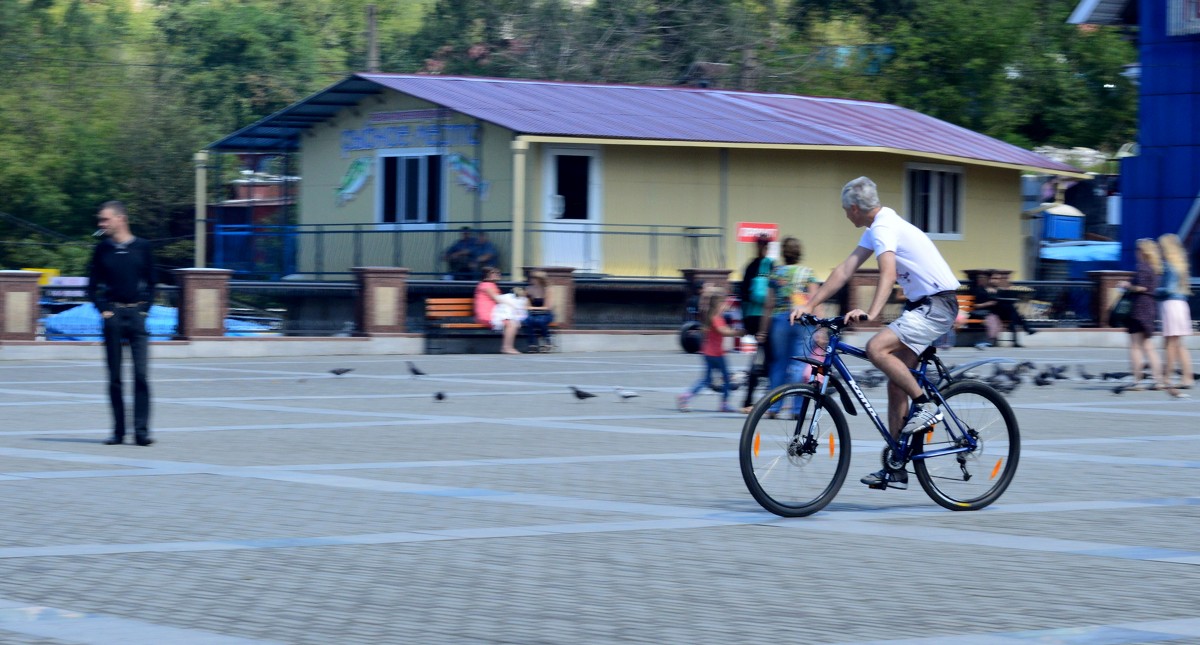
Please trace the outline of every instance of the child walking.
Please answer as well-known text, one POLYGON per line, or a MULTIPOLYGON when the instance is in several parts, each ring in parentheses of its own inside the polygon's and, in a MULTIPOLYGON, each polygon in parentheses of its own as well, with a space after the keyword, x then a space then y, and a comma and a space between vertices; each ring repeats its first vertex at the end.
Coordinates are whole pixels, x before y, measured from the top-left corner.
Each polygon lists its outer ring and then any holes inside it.
POLYGON ((702 390, 713 386, 713 372, 719 372, 721 379, 721 400, 718 412, 734 412, 728 403, 730 389, 729 374, 724 355, 724 338, 742 335, 742 331, 734 328, 726 323, 724 315, 728 307, 727 295, 722 289, 710 289, 701 298, 701 319, 704 336, 701 349, 704 366, 702 376, 689 392, 681 394, 677 397, 678 410, 688 413, 690 399, 702 390))

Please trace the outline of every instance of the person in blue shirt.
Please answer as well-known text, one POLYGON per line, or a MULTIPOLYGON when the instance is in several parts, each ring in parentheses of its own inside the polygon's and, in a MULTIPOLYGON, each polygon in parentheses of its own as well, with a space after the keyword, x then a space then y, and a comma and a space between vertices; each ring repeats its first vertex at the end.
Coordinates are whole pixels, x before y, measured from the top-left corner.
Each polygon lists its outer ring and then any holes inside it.
POLYGON ((444 259, 447 263, 448 270, 454 280, 473 280, 477 277, 476 272, 479 265, 475 264, 476 244, 471 228, 464 225, 460 230, 462 236, 444 252, 444 259))

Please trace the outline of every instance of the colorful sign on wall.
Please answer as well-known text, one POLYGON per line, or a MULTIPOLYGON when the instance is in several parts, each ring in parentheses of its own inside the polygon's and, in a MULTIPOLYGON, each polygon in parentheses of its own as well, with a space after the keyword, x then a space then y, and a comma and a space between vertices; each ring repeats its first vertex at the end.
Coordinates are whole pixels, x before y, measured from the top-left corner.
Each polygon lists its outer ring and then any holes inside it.
POLYGON ((361 157, 351 162, 336 191, 337 205, 341 206, 355 198, 361 189, 371 177, 374 159, 370 157, 361 157))

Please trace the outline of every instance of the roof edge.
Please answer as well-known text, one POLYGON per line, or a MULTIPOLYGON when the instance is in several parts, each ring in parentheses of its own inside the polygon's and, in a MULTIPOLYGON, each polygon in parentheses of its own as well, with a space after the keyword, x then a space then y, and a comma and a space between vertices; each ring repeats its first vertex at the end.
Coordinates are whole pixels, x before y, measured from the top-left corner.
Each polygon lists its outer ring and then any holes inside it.
POLYGON ((950 162, 1041 173, 1076 179, 1090 179, 1091 175, 1072 167, 1063 168, 1010 163, 944 154, 878 146, 848 146, 797 144, 773 144, 730 142, 608 138, 531 135, 518 135, 515 139, 531 143, 604 145, 624 145, 748 149, 851 152, 867 152, 893 154, 945 162, 950 162))

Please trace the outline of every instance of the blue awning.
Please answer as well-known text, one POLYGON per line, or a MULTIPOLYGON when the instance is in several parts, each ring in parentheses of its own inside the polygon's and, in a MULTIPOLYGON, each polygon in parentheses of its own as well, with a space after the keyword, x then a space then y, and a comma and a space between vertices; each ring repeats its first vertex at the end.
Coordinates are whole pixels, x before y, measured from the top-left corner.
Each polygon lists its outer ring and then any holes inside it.
POLYGON ((1042 246, 1040 252, 1040 258, 1054 260, 1081 261, 1093 262, 1100 261, 1119 261, 1121 251, 1121 243, 1116 241, 1075 241, 1073 242, 1047 243, 1042 246))

